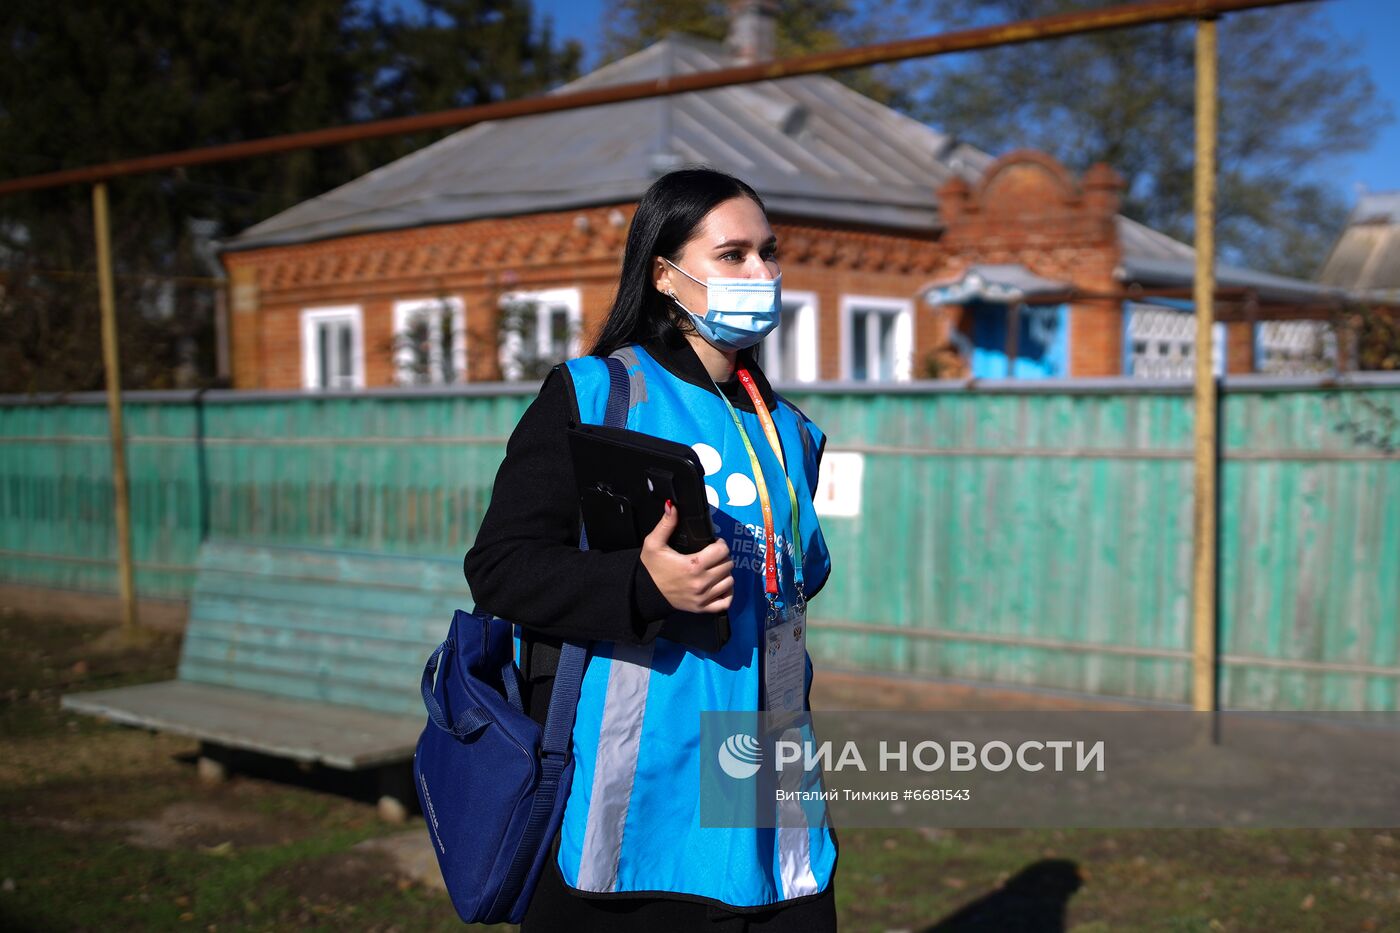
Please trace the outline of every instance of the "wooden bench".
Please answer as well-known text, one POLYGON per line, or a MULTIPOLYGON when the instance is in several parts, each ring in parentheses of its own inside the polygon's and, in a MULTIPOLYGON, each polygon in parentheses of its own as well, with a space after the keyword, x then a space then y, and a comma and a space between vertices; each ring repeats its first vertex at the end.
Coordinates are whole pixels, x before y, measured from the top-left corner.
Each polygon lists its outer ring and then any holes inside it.
POLYGON ((331 550, 277 547, 211 540, 202 546, 176 680, 63 696, 62 708, 133 726, 201 739, 200 775, 221 780, 241 753, 251 752, 349 771, 379 769, 382 815, 399 819, 413 801, 410 760, 426 718, 419 686, 426 657, 446 634, 453 610, 471 603, 459 561, 331 550))

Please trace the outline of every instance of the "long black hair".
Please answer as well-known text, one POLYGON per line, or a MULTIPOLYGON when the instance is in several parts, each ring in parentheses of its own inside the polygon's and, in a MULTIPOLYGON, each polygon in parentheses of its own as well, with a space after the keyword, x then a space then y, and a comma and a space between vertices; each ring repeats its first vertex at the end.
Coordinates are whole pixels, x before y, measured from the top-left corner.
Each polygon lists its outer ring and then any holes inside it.
POLYGON ((629 228, 618 289, 607 318, 589 354, 604 357, 622 346, 658 338, 669 339, 692 328, 684 311, 654 287, 652 259, 658 256, 674 260, 706 215, 718 205, 735 197, 748 197, 764 209, 762 200, 748 184, 726 173, 707 168, 685 168, 659 177, 642 196, 629 228))

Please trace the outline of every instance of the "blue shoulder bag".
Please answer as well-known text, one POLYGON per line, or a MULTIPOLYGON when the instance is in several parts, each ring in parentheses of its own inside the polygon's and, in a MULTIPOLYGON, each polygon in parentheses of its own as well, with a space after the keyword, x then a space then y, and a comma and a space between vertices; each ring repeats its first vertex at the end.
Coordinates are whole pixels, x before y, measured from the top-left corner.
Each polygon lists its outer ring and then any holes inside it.
MULTIPOLYGON (((521 922, 561 822, 574 768, 571 740, 588 649, 587 644, 563 643, 543 730, 523 709, 510 623, 476 607, 471 613, 456 610, 446 640, 428 657, 421 688, 428 718, 414 755, 414 782, 431 841, 453 904, 464 923, 521 922)), ((622 361, 608 357, 610 385, 604 424, 624 428, 629 402, 629 379, 622 361)), ((586 532, 581 534, 580 549, 587 550, 586 532)))

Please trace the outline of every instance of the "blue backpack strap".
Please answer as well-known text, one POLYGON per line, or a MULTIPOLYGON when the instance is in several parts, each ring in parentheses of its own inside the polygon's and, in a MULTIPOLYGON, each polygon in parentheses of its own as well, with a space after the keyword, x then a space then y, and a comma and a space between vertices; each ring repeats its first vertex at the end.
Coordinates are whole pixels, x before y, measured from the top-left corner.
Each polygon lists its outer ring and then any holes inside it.
MULTIPOLYGON (((509 882, 502 891, 519 891, 536 854, 545 843, 544 836, 554 811, 561 777, 567 760, 587 656, 587 645, 565 640, 562 646, 541 741, 541 779, 535 795, 528 823, 510 868, 509 882)), ((604 424, 611 427, 625 427, 630 400, 630 382, 625 365, 617 358, 611 356, 605 359, 609 372, 609 393, 604 424)), ((580 550, 587 550, 586 530, 581 529, 580 550)))
POLYGON ((605 426, 625 428, 627 415, 630 403, 630 378, 625 365, 621 359, 616 356, 610 356, 605 360, 609 371, 609 393, 604 422, 605 426))
MULTIPOLYGON (((571 642, 564 642, 551 694, 551 699, 541 746, 546 755, 557 755, 562 759, 568 749, 586 660, 587 646, 571 642), (562 706, 566 701, 568 705, 567 713, 562 706)), ((623 362, 612 355, 605 359, 609 372, 609 391, 604 424, 610 427, 625 427, 629 401, 629 377, 623 362)), ((580 550, 588 549, 586 529, 581 528, 580 550)))
MULTIPOLYGON (((568 750, 586 658, 587 649, 585 645, 566 641, 562 646, 551 695, 550 708, 547 716, 542 745, 546 755, 556 754, 562 757, 568 750), (567 713, 560 707, 565 701, 568 705, 567 713), (556 716, 556 708, 561 714, 556 716)), ((630 381, 625 365, 614 355, 605 359, 609 372, 609 392, 604 423, 608 427, 625 427, 629 401, 630 381)), ((580 550, 588 550, 586 531, 581 524, 580 550)))

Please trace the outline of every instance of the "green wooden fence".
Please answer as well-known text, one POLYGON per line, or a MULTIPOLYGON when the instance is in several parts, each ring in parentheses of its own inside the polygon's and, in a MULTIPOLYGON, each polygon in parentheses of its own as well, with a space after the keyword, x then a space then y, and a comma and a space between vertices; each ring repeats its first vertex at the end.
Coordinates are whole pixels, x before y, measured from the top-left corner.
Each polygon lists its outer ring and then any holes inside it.
MULTIPOLYGON (((1189 386, 1111 381, 983 384, 911 384, 892 391, 849 385, 795 388, 789 394, 829 435, 828 450, 863 454, 860 514, 822 519, 836 570, 813 607, 812 655, 822 666, 948 677, 1183 703, 1189 699, 1192 419, 1189 386)), ((205 537, 439 556, 463 554, 483 514, 506 439, 533 394, 533 387, 476 386, 452 391, 302 395, 263 393, 131 393, 127 402, 137 587, 141 595, 183 598, 190 592, 197 545, 205 537)), ((1400 709, 1400 379, 1376 376, 1334 385, 1302 380, 1229 379, 1222 391, 1220 593, 1223 704, 1237 708, 1400 709)), ((99 396, 0 400, 0 581, 104 592, 116 591, 106 419, 99 396)))

